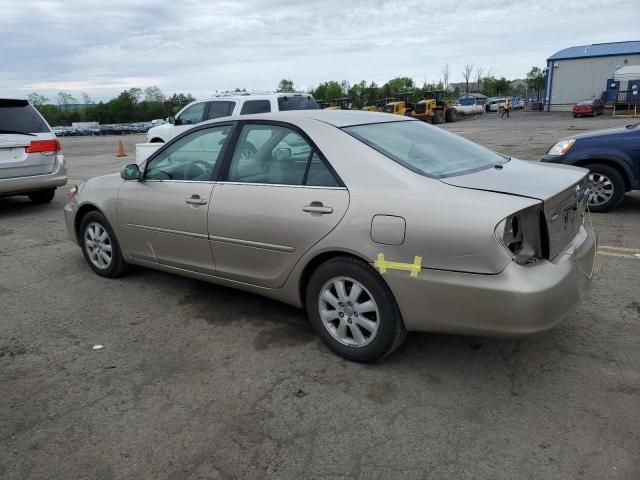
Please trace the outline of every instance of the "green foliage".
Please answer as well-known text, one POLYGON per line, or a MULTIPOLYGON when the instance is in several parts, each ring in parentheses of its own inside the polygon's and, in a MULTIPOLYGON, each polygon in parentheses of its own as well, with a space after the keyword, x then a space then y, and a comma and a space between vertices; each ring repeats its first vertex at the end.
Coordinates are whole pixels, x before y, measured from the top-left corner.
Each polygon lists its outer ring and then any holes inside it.
POLYGON ((509 95, 512 93, 511 82, 504 77, 496 78, 493 76, 489 76, 483 78, 481 82, 482 89, 482 93, 488 96, 509 95))
POLYGON ((534 66, 527 74, 526 78, 528 87, 535 91, 538 94, 544 87, 545 75, 543 70, 536 66, 534 66))
POLYGON ((46 104, 49 100, 48 98, 43 95, 34 92, 27 95, 27 100, 28 98, 29 103, 36 107, 39 107, 46 104))
POLYGON ((325 102, 329 102, 334 99, 342 97, 342 86, 340 82, 334 81, 331 81, 322 83, 314 90, 310 92, 314 97, 317 100, 325 102))
POLYGON ((279 84, 278 87, 277 91, 280 92, 287 92, 285 93, 295 92, 294 84, 292 80, 288 79, 282 79, 279 84))
POLYGON ((28 95, 29 100, 42 114, 51 126, 64 125, 69 125, 73 122, 86 121, 96 121, 103 124, 148 121, 174 115, 183 107, 196 99, 192 95, 179 93, 166 98, 159 88, 155 86, 145 89, 143 99, 143 91, 137 87, 122 92, 115 98, 107 102, 93 103, 86 93, 82 94, 84 104, 83 108, 74 107, 76 101, 73 96, 61 91, 56 97, 58 105, 46 104, 47 98, 36 93, 28 95))

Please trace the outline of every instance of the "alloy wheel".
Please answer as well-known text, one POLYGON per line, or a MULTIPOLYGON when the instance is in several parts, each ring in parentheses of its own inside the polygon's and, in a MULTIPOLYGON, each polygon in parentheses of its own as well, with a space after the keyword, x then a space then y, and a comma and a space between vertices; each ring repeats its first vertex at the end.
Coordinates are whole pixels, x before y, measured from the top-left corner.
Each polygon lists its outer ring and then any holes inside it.
POLYGON ((614 195, 614 185, 610 178, 603 174, 598 172, 593 172, 589 174, 589 181, 590 185, 589 187, 588 202, 590 206, 597 206, 604 205, 612 199, 614 195))
POLYGON ((112 259, 112 242, 105 228, 97 222, 92 222, 86 227, 84 235, 84 244, 89 258, 93 265, 100 269, 106 269, 111 265, 112 259))
POLYGON ((352 347, 362 347, 372 342, 376 336, 380 323, 380 315, 378 306, 373 296, 363 284, 352 278, 346 277, 338 277, 327 281, 320 291, 318 302, 320 317, 325 328, 334 338, 344 345, 352 347))

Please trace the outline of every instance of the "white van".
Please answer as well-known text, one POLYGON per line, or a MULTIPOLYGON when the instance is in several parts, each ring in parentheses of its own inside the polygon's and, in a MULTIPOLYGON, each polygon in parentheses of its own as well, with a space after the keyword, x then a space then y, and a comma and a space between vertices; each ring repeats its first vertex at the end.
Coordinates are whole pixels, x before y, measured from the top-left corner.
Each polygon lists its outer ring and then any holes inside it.
POLYGON ((165 143, 194 125, 204 121, 226 116, 275 112, 280 111, 319 109, 313 95, 302 93, 273 93, 275 94, 256 95, 252 94, 232 96, 224 96, 203 100, 194 101, 186 106, 173 117, 168 117, 167 123, 149 129, 147 133, 147 142, 152 143, 165 143))

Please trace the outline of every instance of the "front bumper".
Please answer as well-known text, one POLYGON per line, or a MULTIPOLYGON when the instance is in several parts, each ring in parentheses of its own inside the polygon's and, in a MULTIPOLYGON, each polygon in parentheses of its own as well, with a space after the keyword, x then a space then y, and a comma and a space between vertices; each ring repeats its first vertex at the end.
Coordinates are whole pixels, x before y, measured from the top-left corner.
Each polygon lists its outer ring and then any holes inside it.
POLYGON ((75 243, 78 244, 77 233, 75 227, 75 216, 78 209, 78 204, 77 199, 73 198, 67 202, 64 207, 64 212, 65 222, 67 230, 68 238, 75 243))
POLYGON ((384 276, 396 298, 408 330, 479 335, 522 335, 550 329, 575 309, 588 290, 595 259, 597 242, 596 234, 591 228, 583 226, 569 246, 554 261, 544 261, 524 267, 513 262, 499 275, 487 275, 422 269, 417 278, 411 278, 408 273, 400 271, 387 271, 384 276))
POLYGON ((45 190, 64 186, 67 182, 67 173, 63 155, 57 155, 56 162, 53 172, 46 174, 4 179, 0 179, 0 196, 19 195, 39 190, 45 190))

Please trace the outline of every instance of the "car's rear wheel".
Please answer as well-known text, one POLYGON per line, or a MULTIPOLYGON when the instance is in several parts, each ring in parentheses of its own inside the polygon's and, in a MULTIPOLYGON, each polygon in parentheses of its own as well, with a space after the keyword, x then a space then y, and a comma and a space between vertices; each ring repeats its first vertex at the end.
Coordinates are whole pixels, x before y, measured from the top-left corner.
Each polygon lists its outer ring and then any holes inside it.
POLYGON ((624 198, 625 188, 624 180, 621 174, 614 168, 607 165, 599 164, 593 164, 586 166, 590 169, 589 180, 590 184, 588 202, 590 210, 596 212, 605 212, 619 205, 624 198))
POLYGON ((41 190, 29 193, 28 196, 31 202, 38 204, 42 204, 51 202, 55 195, 55 189, 49 189, 45 190, 41 190))
POLYGON ((357 259, 345 257, 338 257, 328 261, 317 268, 310 278, 306 292, 306 307, 312 326, 316 332, 332 351, 349 360, 361 362, 375 361, 390 354, 402 343, 406 336, 406 332, 398 306, 388 286, 369 265, 357 259))
POLYGON ((105 217, 96 210, 85 215, 82 219, 79 231, 79 241, 84 255, 87 262, 94 272, 101 276, 113 278, 117 277, 124 273, 128 266, 124 260, 121 252, 119 244, 111 227, 105 217))

